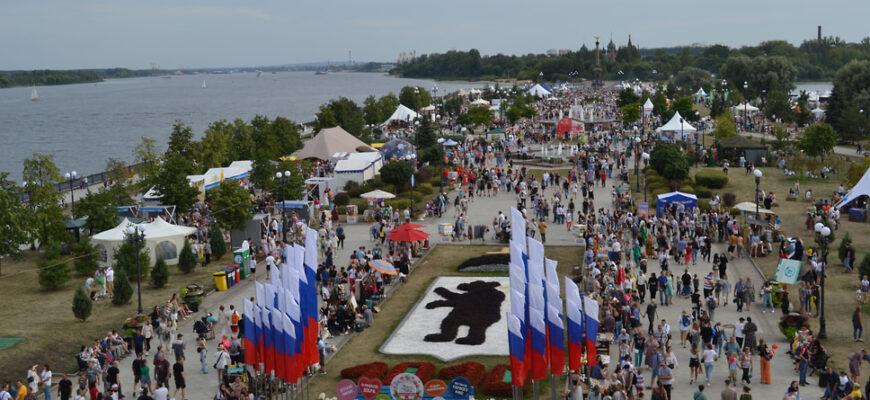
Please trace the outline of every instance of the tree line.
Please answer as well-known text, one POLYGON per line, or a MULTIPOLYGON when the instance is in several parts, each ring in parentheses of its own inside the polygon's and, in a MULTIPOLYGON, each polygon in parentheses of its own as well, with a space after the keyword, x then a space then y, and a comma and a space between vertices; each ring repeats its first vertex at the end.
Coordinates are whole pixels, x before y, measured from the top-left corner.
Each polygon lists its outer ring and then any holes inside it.
POLYGON ((87 69, 65 70, 42 70, 20 71, 0 71, 0 88, 37 85, 42 86, 100 82, 106 79, 122 78, 153 75, 162 71, 144 70, 132 70, 124 68, 111 68, 109 69, 87 69))

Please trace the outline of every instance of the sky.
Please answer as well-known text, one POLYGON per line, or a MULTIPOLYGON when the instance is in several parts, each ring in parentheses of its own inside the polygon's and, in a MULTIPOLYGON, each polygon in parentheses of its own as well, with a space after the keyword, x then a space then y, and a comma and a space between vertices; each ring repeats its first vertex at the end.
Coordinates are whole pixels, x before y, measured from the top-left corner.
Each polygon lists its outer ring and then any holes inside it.
POLYGON ((725 2, 686 0, 606 0, 595 2, 584 0, 429 0, 10 0, 0 7, 0 70, 20 69, 122 67, 142 69, 157 63, 161 68, 247 66, 263 66, 348 59, 348 50, 356 61, 395 61, 400 51, 414 51, 418 54, 477 48, 484 54, 513 54, 540 53, 552 49, 577 49, 584 43, 591 47, 597 33, 605 44, 611 37, 618 44, 624 43, 630 33, 634 43, 644 48, 702 43, 734 46, 753 45, 763 40, 780 39, 799 44, 802 40, 816 37, 816 25, 822 25, 824 34, 855 42, 868 35, 866 19, 870 12, 870 2, 850 0, 732 0, 725 2))

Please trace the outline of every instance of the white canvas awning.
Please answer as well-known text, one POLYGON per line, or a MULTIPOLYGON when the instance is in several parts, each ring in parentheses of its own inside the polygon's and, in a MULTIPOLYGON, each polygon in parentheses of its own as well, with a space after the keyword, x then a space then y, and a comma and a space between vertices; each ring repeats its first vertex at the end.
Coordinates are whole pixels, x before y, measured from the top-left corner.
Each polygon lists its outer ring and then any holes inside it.
POLYGON ((396 197, 394 194, 381 190, 375 190, 360 195, 361 198, 370 199, 392 199, 396 197))
POLYGON ((854 200, 864 196, 870 195, 870 169, 868 169, 861 178, 841 200, 836 206, 837 208, 841 208, 854 200))
POLYGON ((387 124, 393 121, 398 121, 409 122, 419 117, 419 114, 411 109, 401 104, 400 104, 394 112, 383 124, 387 124))
MULTIPOLYGON (((156 262, 157 257, 162 258, 170 265, 177 264, 179 251, 183 248, 186 237, 195 233, 197 228, 171 224, 158 217, 152 222, 140 224, 140 228, 145 234, 146 243, 152 263, 156 262)), ((127 238, 126 229, 133 224, 125 218, 118 226, 94 235, 91 239, 98 252, 98 261, 103 265, 108 265, 114 263, 114 254, 127 238)))
POLYGON ((759 111, 760 110, 756 107, 752 106, 751 104, 743 103, 744 104, 739 104, 732 107, 732 109, 735 114, 740 113, 746 112, 751 113, 759 111))
MULTIPOLYGON (((756 209, 756 204, 752 202, 741 202, 734 207, 742 212, 755 213, 756 209)), ((758 209, 759 214, 769 214, 776 215, 773 211, 760 206, 758 209)))
POLYGON ((471 105, 484 106, 489 106, 490 104, 490 102, 486 100, 481 98, 482 99, 478 99, 471 102, 471 105))
POLYGON ((648 98, 643 105, 643 110, 646 111, 652 111, 654 108, 654 106, 650 99, 648 98))
POLYGON ((535 84, 531 89, 529 89, 528 93, 534 96, 539 97, 544 97, 548 96, 552 93, 539 84, 535 84))
POLYGON ((696 128, 694 127, 679 114, 677 111, 672 118, 664 125, 656 129, 656 132, 677 132, 688 133, 695 132, 696 128), (681 124, 681 120, 683 121, 681 124))
POLYGON ((707 97, 708 95, 704 90, 703 88, 699 88, 699 89, 695 94, 696 97, 707 97))

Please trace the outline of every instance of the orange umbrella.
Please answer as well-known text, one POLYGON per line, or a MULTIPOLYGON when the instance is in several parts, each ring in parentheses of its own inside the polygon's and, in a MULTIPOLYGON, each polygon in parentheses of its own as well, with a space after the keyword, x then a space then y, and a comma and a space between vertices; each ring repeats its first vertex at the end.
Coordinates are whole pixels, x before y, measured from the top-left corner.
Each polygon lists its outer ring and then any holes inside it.
POLYGON ((400 229, 398 230, 394 230, 389 233, 388 237, 391 241, 402 242, 414 242, 424 240, 428 238, 429 234, 425 232, 419 230, 413 229, 400 229))

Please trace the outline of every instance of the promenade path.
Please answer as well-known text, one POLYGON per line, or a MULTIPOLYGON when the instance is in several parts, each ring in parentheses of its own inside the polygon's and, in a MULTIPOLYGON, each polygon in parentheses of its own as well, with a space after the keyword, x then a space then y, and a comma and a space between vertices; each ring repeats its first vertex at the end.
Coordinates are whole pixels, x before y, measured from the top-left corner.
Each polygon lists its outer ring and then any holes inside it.
MULTIPOLYGON (((761 307, 753 307, 751 312, 737 313, 734 304, 728 304, 716 310, 716 320, 726 324, 734 324, 740 316, 751 317, 759 326, 759 338, 764 338, 769 344, 778 343, 780 348, 772 362, 773 385, 762 385, 757 382, 760 374, 757 358, 753 375, 752 393, 755 399, 781 399, 789 382, 798 379, 790 359, 785 351, 788 345, 776 326, 780 314, 761 313, 761 307)), ((179 332, 183 333, 187 347, 185 367, 187 372, 187 398, 191 400, 205 400, 213 398, 217 385, 217 375, 211 367, 215 360, 215 344, 211 342, 208 351, 207 374, 201 374, 198 356, 195 349, 192 321, 202 315, 198 313, 192 318, 179 324, 179 332)), ((680 362, 675 371, 674 399, 689 399, 697 388, 695 384, 689 384, 689 351, 679 346, 677 323, 681 310, 691 310, 689 299, 675 297, 673 306, 659 307, 659 316, 669 322, 674 333, 674 350, 680 362)), ((468 223, 490 225, 499 210, 509 215, 509 208, 515 204, 515 196, 511 193, 500 193, 493 197, 476 198, 469 204, 468 223)), ((216 311, 219 305, 234 305, 241 311, 243 299, 254 295, 253 283, 248 280, 230 291, 213 293, 204 300, 203 309, 216 311)), ((338 249, 335 259, 338 266, 344 265, 349 258, 351 250, 363 246, 371 247, 373 243, 369 238, 369 225, 365 223, 345 225, 347 237, 345 249, 338 249)), ((729 263, 728 271, 731 279, 749 277, 759 288, 761 277, 745 257, 729 263)), ((716 364, 713 383, 706 391, 708 399, 718 399, 727 375, 727 367, 723 356, 716 364)), ((453 222, 455 211, 451 206, 442 218, 431 218, 418 222, 424 225, 423 229, 432 235, 431 244, 439 246, 456 244, 452 243, 440 243, 437 239, 437 224, 443 222, 453 222)), ((574 245, 576 240, 564 227, 550 223, 546 245, 574 245)), ((613 181, 609 181, 606 189, 599 186, 595 188, 595 208, 611 208, 610 189, 613 181)), ((132 387, 131 356, 121 361, 121 374, 125 394, 129 394, 132 387)), ((821 397, 822 391, 816 386, 801 387, 801 398, 810 399, 821 397)), ((711 263, 699 262, 697 266, 689 267, 690 272, 695 272, 702 277, 713 269, 711 263)), ((650 382, 650 372, 644 369, 645 382, 650 382)), ((330 339, 337 344, 345 341, 346 337, 330 339)), ((675 271, 682 271, 683 266, 674 264, 671 268, 675 271)), ((653 262, 649 271, 658 271, 657 262, 653 262)), ((720 252, 724 250, 721 245, 714 245, 714 251, 720 252)), ((488 237, 486 243, 497 244, 493 237, 488 237)), ((578 246, 577 259, 579 265, 582 255, 578 246)), ((546 195, 552 195, 552 188, 547 188, 546 195)), ((257 279, 264 280, 264 274, 258 274, 257 279)), ((412 271, 408 279, 415 279, 412 271)), ((810 382, 817 382, 816 378, 811 378, 810 382)), ((451 193, 451 200, 457 193, 451 193)), ((612 346, 614 353, 617 346, 612 346)))

